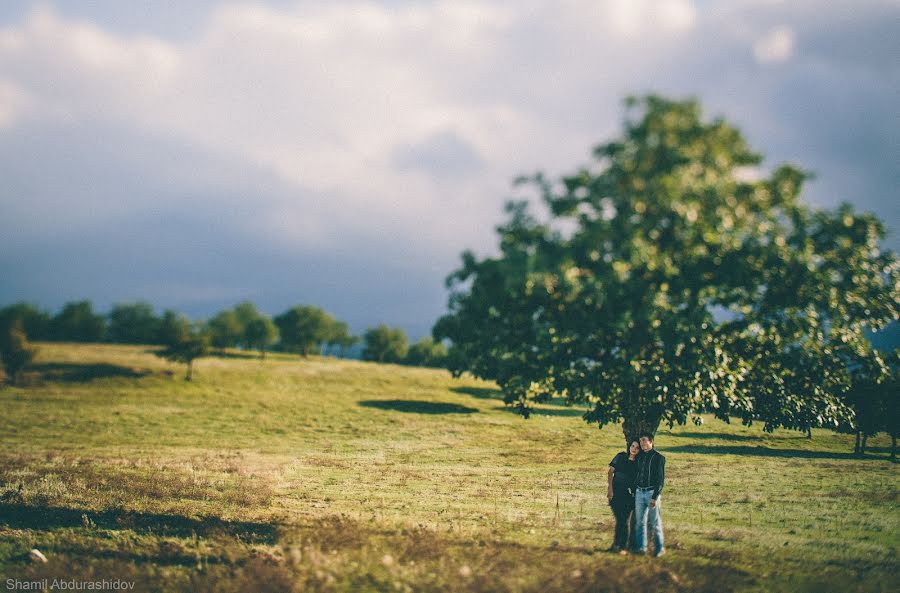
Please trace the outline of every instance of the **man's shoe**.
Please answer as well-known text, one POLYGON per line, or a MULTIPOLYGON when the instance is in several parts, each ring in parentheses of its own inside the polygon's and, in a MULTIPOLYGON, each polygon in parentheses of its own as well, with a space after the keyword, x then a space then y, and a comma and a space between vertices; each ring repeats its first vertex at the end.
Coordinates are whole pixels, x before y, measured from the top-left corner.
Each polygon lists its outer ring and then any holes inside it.
POLYGON ((617 545, 613 545, 607 550, 612 553, 617 553, 621 551, 623 549, 619 546, 617 545))
POLYGON ((658 558, 664 555, 665 555, 666 551, 664 548, 659 550, 653 555, 658 558))

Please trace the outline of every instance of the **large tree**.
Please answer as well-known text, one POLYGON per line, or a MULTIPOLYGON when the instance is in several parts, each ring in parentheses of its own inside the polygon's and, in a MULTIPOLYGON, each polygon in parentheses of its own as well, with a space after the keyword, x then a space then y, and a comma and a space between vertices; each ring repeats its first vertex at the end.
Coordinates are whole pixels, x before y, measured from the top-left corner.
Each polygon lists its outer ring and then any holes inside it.
POLYGON ((499 255, 481 259, 464 252, 462 267, 448 277, 450 312, 435 325, 435 338, 452 340, 448 364, 454 373, 468 372, 499 383, 506 401, 527 416, 532 404, 557 394, 589 407, 584 420, 601 425, 622 422, 626 439, 657 430, 660 423, 683 424, 707 411, 724 420, 763 421, 765 430, 835 425, 852 414, 840 396, 849 388, 851 362, 872 352, 863 332, 897 319, 900 269, 895 255, 878 247, 886 229, 874 215, 855 213, 849 205, 832 211, 808 209, 799 198, 807 173, 785 164, 763 175, 760 155, 750 149, 738 130, 721 119, 705 120, 697 103, 651 96, 630 100, 622 138, 596 147, 596 162, 553 184, 541 174, 522 180, 536 186, 550 212, 547 220, 537 220, 523 203, 509 204, 510 220, 499 228, 499 255))

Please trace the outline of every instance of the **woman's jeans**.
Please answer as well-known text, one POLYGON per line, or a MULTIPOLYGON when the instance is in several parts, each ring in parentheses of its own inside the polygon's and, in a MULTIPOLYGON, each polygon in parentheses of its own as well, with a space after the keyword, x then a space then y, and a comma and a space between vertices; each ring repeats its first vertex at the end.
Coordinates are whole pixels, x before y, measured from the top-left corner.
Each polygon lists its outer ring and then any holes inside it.
POLYGON ((636 551, 643 553, 647 551, 647 537, 648 515, 651 529, 653 533, 655 550, 657 554, 664 548, 664 540, 661 515, 661 496, 657 498, 657 503, 655 507, 650 507, 653 493, 653 489, 642 489, 638 488, 635 495, 635 532, 634 539, 636 551))

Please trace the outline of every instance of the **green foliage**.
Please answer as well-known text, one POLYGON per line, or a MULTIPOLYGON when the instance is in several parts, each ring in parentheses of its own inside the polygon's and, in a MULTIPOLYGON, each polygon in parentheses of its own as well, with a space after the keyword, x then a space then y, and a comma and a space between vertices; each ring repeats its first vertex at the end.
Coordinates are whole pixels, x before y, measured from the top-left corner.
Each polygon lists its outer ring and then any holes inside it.
POLYGON ((30 346, 21 321, 17 319, 11 322, 0 334, 0 361, 3 365, 3 369, 10 383, 15 384, 19 374, 35 357, 37 350, 30 346))
POLYGON ((258 350, 265 356, 266 349, 278 340, 278 329, 269 317, 261 315, 248 321, 245 326, 244 337, 244 342, 248 348, 258 350))
POLYGON ((157 343, 160 330, 160 320, 155 314, 151 304, 144 302, 129 304, 118 304, 113 307, 108 316, 108 323, 106 335, 107 340, 114 343, 135 344, 150 344, 157 343))
POLYGON ((353 346, 360 341, 359 336, 350 335, 348 323, 341 321, 335 321, 329 330, 326 340, 326 348, 329 352, 334 348, 338 349, 341 356, 345 355, 347 349, 353 346))
POLYGON ((67 303, 58 314, 51 319, 49 332, 53 340, 61 341, 82 342, 98 342, 104 339, 106 330, 105 317, 94 313, 91 301, 84 301, 67 303))
POLYGON ((5 332, 16 320, 20 323, 23 330, 32 340, 46 340, 50 338, 50 315, 31 304, 25 302, 21 302, 1 308, 0 311, 0 331, 5 332))
POLYGON ((172 310, 165 310, 160 321, 156 343, 170 345, 178 342, 190 335, 191 331, 191 322, 187 317, 172 310))
POLYGON ((896 457, 896 440, 900 435, 900 348, 882 358, 881 353, 873 352, 868 358, 860 360, 852 370, 852 384, 845 396, 847 404, 853 409, 855 416, 851 427, 857 434, 855 453, 865 453, 865 445, 867 438, 883 431, 892 437, 891 459, 896 457))
POLYGON ((425 336, 410 347, 406 357, 404 363, 414 366, 433 367, 441 367, 446 366, 447 350, 443 343, 434 341, 430 336, 425 336))
POLYGON ((207 322, 206 328, 210 338, 211 345, 216 348, 222 349, 230 347, 234 347, 240 342, 244 342, 245 327, 235 312, 231 310, 225 310, 217 314, 207 322))
POLYGON ((543 223, 532 217, 524 203, 509 204, 510 221, 499 228, 500 256, 481 259, 464 252, 460 269, 448 277, 450 313, 436 323, 434 337, 451 339, 450 369, 498 381, 506 401, 527 416, 531 405, 561 393, 569 403, 588 403, 592 408, 583 418, 601 425, 622 421, 626 439, 644 431, 655 432, 660 423, 683 424, 705 410, 724 420, 736 415, 748 424, 760 420, 769 432, 778 426, 803 430, 813 426, 834 426, 851 415, 841 396, 850 384, 848 365, 871 351, 863 330, 878 328, 898 317, 900 269, 896 255, 878 248, 886 229, 874 215, 856 213, 846 205, 834 211, 811 211, 798 200, 807 173, 788 165, 777 166, 768 177, 753 179, 745 171, 760 164, 761 156, 749 148, 738 130, 721 120, 704 121, 698 103, 651 96, 631 101, 623 138, 596 147, 597 163, 553 184, 539 174, 523 181, 537 187, 552 216, 543 223))
POLYGON ((403 362, 408 352, 408 339, 404 331, 400 328, 391 328, 384 324, 367 330, 363 336, 364 346, 362 354, 363 360, 380 362, 395 363, 403 362))
POLYGON ((202 331, 202 327, 193 327, 186 333, 179 336, 172 342, 166 345, 166 347, 156 352, 158 356, 174 362, 187 364, 187 372, 185 380, 192 381, 193 360, 209 355, 210 343, 208 334, 202 331))
POLYGON ((314 352, 319 351, 321 347, 328 339, 333 329, 335 322, 334 318, 321 308, 310 305, 303 305, 294 307, 274 318, 274 323, 278 327, 280 335, 280 344, 284 350, 296 352, 305 357, 314 352))

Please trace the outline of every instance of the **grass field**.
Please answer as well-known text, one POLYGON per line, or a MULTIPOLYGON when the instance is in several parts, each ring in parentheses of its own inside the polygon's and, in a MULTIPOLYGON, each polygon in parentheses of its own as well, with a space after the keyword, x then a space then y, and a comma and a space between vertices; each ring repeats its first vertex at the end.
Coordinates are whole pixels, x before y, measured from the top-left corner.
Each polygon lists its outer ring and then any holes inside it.
POLYGON ((22 387, 0 387, 0 588, 10 579, 125 580, 141 591, 717 591, 896 591, 900 529, 898 466, 887 460, 887 438, 870 439, 872 453, 861 459, 852 456, 852 437, 818 430, 810 441, 803 434, 707 421, 704 425, 661 429, 656 444, 668 459, 663 514, 669 553, 661 559, 622 557, 605 552, 612 539, 612 515, 605 502, 605 465, 624 445, 620 428, 587 426, 576 409, 549 404, 527 421, 505 409, 491 385, 439 371, 332 359, 271 355, 264 361, 240 353, 197 361, 193 383, 183 381, 183 369, 157 358, 145 347, 40 343, 40 354, 22 387), (48 557, 47 564, 27 560, 32 547, 48 557))

